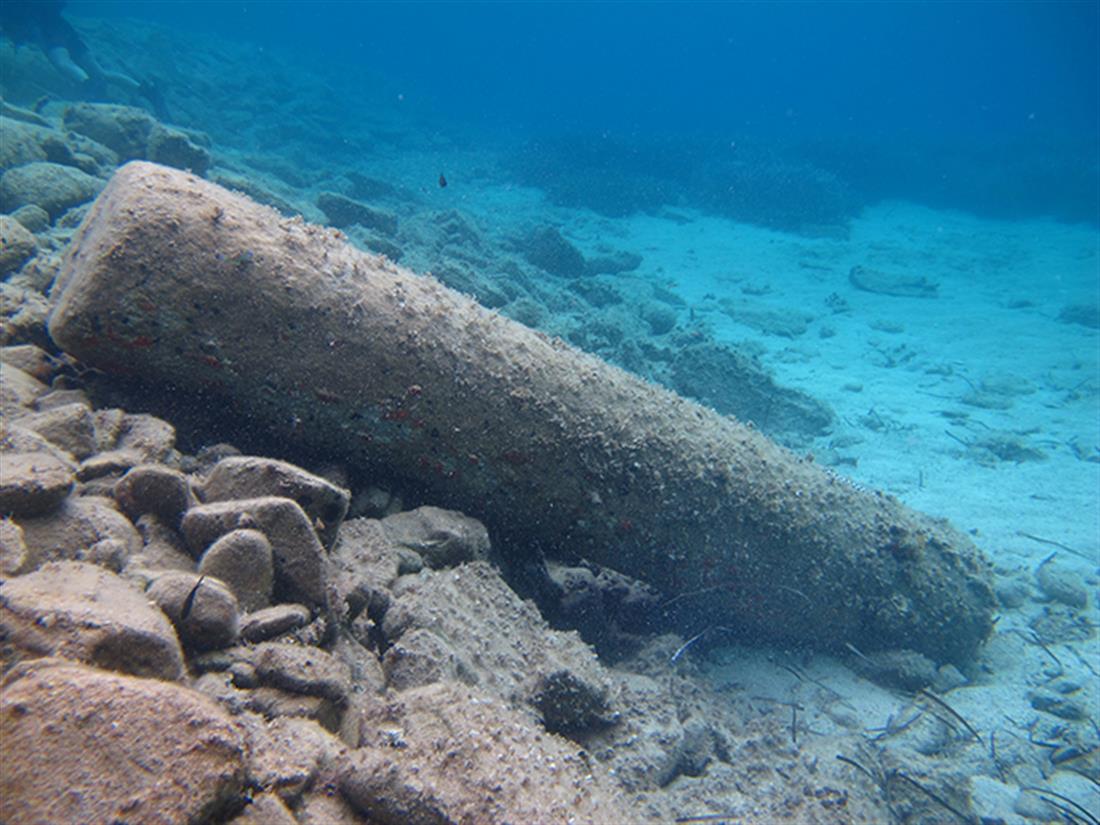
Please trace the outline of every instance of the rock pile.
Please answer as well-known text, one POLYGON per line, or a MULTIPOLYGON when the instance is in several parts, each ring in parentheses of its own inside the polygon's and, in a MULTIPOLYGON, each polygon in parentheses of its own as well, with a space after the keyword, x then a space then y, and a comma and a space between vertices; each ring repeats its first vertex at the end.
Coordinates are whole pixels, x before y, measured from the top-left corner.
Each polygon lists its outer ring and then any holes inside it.
POLYGON ((530 604, 520 601, 486 560, 490 543, 482 525, 460 514, 429 507, 376 520, 345 521, 350 493, 338 484, 276 459, 231 454, 210 466, 175 449, 173 427, 162 420, 94 407, 79 390, 55 389, 11 363, 50 363, 24 347, 6 349, 0 495, 5 515, 0 540, 0 653, 4 675, 0 733, 6 746, 0 779, 5 822, 126 821, 409 822, 577 820, 611 822, 627 804, 606 772, 577 758, 576 746, 546 730, 582 731, 614 723, 605 671, 575 635, 551 631, 530 604), (51 406, 57 392, 66 392, 66 405, 51 406))

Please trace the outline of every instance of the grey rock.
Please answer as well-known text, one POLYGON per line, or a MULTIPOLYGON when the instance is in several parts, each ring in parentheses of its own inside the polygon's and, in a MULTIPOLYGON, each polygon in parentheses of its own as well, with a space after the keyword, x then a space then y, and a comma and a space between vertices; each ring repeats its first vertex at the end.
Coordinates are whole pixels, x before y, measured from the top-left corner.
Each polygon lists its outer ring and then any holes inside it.
POLYGON ((606 687, 580 679, 575 673, 566 669, 540 675, 531 697, 531 704, 540 712, 544 728, 551 732, 569 736, 612 724, 618 719, 609 706, 606 687))
POLYGON ((387 648, 382 661, 382 665, 386 686, 394 690, 401 691, 438 682, 447 682, 459 680, 475 685, 478 681, 469 664, 462 660, 462 655, 429 629, 416 628, 402 636, 387 648))
MULTIPOLYGON (((446 662, 465 683, 476 684, 484 692, 507 701, 540 701, 539 695, 547 695, 547 684, 574 685, 577 695, 600 696, 605 690, 605 676, 592 651, 575 634, 552 631, 532 604, 519 598, 487 562, 476 560, 445 571, 425 571, 400 578, 393 587, 394 600, 382 619, 382 633, 391 646, 401 645, 412 654, 431 653, 420 630, 428 631, 443 641, 439 651, 450 652, 446 662)), ((581 708, 580 700, 570 705, 563 699, 560 703, 565 710, 581 708)), ((574 714, 578 729, 584 724, 582 714, 574 714)))
POLYGON ((6 215, 0 215, 0 276, 4 276, 19 269, 25 262, 35 254, 37 245, 33 234, 14 218, 6 215))
POLYGON ((73 560, 91 560, 95 554, 92 549, 98 542, 109 539, 117 540, 126 556, 138 552, 142 546, 141 536, 127 518, 115 509, 112 500, 96 496, 68 496, 57 509, 47 515, 17 519, 23 529, 27 547, 35 567, 46 561, 73 560))
POLYGON ((94 199, 104 185, 103 181, 74 167, 48 162, 34 162, 7 170, 0 179, 0 208, 9 212, 28 204, 34 204, 45 210, 53 220, 70 208, 86 203, 94 199))
MULTIPOLYGON (((146 514, 137 519, 136 526, 142 538, 143 547, 130 558, 134 568, 146 571, 180 570, 190 572, 194 571, 195 563, 178 532, 164 523, 154 515, 146 514)), ((127 575, 136 572, 128 566, 127 575)))
POLYGON ((251 529, 242 529, 232 531, 219 538, 205 551, 199 564, 198 573, 217 578, 226 584, 236 597, 241 609, 246 612, 261 609, 271 604, 274 573, 272 547, 263 532, 251 529))
MULTIPOLYGON (((77 473, 78 480, 85 482, 106 478, 117 479, 134 466, 142 463, 142 458, 137 452, 120 450, 109 450, 94 454, 80 463, 77 473)), ((113 482, 108 485, 108 489, 113 491, 113 482)))
POLYGON ((175 447, 175 428, 169 423, 152 415, 123 413, 115 441, 112 447, 117 450, 131 451, 136 452, 144 463, 155 463, 164 461, 175 447))
POLYGON ((326 767, 346 757, 347 749, 342 742, 314 721, 302 718, 280 717, 267 724, 257 721, 248 725, 248 736, 253 756, 250 765, 250 774, 255 782, 289 804, 295 804, 301 796, 318 781, 326 767))
POLYGON ((327 548, 332 548, 340 525, 347 513, 350 499, 349 491, 292 464, 278 460, 249 456, 233 456, 222 459, 212 470, 203 485, 204 500, 209 503, 220 501, 268 496, 278 496, 295 500, 317 528, 323 545, 327 548))
POLYGON ((590 274, 618 274, 636 270, 641 264, 643 260, 642 256, 638 253, 626 251, 617 251, 600 255, 588 259, 588 270, 590 274))
POLYGON ((434 569, 449 567, 468 561, 488 559, 490 544, 487 530, 480 522, 461 513, 430 506, 424 506, 413 510, 395 514, 382 519, 381 523, 389 539, 394 544, 414 551, 420 555, 428 566, 434 569))
POLYGON ((131 468, 114 486, 114 497, 125 514, 135 521, 144 514, 153 514, 169 526, 177 526, 184 513, 194 502, 187 478, 181 473, 158 464, 146 464, 131 468))
POLYGON ((1076 609, 1084 609, 1088 602, 1088 592, 1075 578, 1073 573, 1066 569, 1048 561, 1040 565, 1036 571, 1036 580, 1041 591, 1047 599, 1061 603, 1076 609))
POLYGON ((4 138, 0 143, 0 168, 6 169, 34 162, 47 160, 47 152, 44 147, 51 141, 58 141, 58 134, 53 130, 44 126, 24 122, 8 117, 0 117, 0 131, 4 138))
POLYGON ((332 607, 345 622, 350 623, 363 613, 380 616, 388 609, 392 597, 389 588, 402 572, 416 572, 412 570, 403 570, 402 551, 393 546, 379 520, 356 518, 345 523, 329 558, 326 578, 332 598, 332 607))
POLYGON ((325 215, 329 223, 338 228, 347 228, 356 224, 379 232, 392 237, 397 231, 397 219, 391 214, 371 207, 341 195, 329 192, 322 192, 317 199, 317 205, 325 215))
POLYGON ((91 402, 84 390, 76 389, 52 389, 36 399, 35 406, 40 411, 52 410, 70 405, 82 405, 90 410, 92 406, 91 402))
POLYGON ((156 120, 142 109, 122 105, 98 103, 78 103, 67 108, 62 116, 65 128, 94 140, 115 152, 120 162, 136 159, 145 158, 150 136, 157 125, 156 120))
POLYGON ((887 651, 876 651, 852 658, 849 662, 857 672, 869 679, 884 686, 909 691, 917 691, 936 682, 938 675, 936 664, 923 655, 911 650, 891 650, 887 651))
POLYGON ((184 572, 166 572, 156 578, 149 587, 147 595, 172 621, 185 648, 201 651, 215 650, 231 646, 238 638, 239 612, 236 599, 228 587, 217 579, 184 572))
POLYGON ((78 459, 83 459, 91 455, 95 450, 96 446, 93 415, 87 406, 81 403, 70 403, 62 406, 24 416, 19 419, 19 425, 33 430, 78 459))
POLYGON ((27 429, 15 424, 9 424, 0 419, 0 451, 39 453, 47 453, 66 465, 75 473, 79 465, 72 456, 33 431, 27 429))
POLYGON ((194 554, 202 553, 216 538, 241 527, 255 527, 265 534, 272 547, 275 571, 275 597, 277 601, 301 602, 312 607, 325 604, 324 551, 311 524, 301 507, 291 499, 275 497, 263 497, 211 503, 194 507, 185 514, 180 529, 194 554))
POLYGON ((1035 709, 1071 721, 1085 720, 1089 718, 1089 713, 1081 702, 1054 693, 1042 691, 1036 691, 1029 695, 1030 704, 1035 709))
POLYGON ((522 245, 522 254, 529 263, 553 275, 568 278, 582 277, 588 273, 588 266, 582 254, 553 227, 543 227, 533 232, 522 245))
POLYGON ((16 220, 26 229, 32 233, 44 232, 49 228, 50 220, 49 214, 43 209, 35 204, 27 204, 14 211, 10 217, 16 220))
POLYGON ((284 717, 314 720, 330 732, 339 730, 344 713, 332 701, 320 696, 297 694, 267 686, 245 689, 241 689, 234 685, 232 675, 228 670, 223 672, 207 672, 194 682, 194 687, 222 704, 234 714, 249 712, 259 714, 270 720, 284 717))
POLYGON ((276 642, 266 642, 257 645, 251 653, 251 661, 262 684, 268 685, 288 692, 322 697, 339 704, 345 703, 351 690, 350 671, 345 664, 320 648, 276 642))
POLYGON ((243 617, 240 624, 240 635, 243 640, 252 643, 267 641, 288 632, 305 626, 310 620, 310 611, 306 606, 298 604, 280 604, 252 612, 243 617))
POLYGON ((6 580, 0 587, 0 632, 23 656, 59 656, 130 674, 169 680, 179 679, 183 671, 182 653, 175 633, 164 615, 149 603, 143 594, 127 581, 97 566, 76 562, 52 562, 29 574, 6 580))
POLYGON ((264 792, 252 796, 247 805, 242 812, 229 821, 229 825, 299 825, 299 821, 276 793, 264 792))
POLYGON ((30 409, 37 398, 48 390, 47 386, 29 374, 8 363, 0 361, 0 409, 6 417, 30 409))
POLYGON ((30 375, 39 381, 48 383, 53 375, 54 367, 52 358, 46 351, 36 345, 24 344, 0 347, 0 361, 15 367, 30 375))
POLYGON ((921 276, 897 273, 888 273, 859 266, 853 266, 849 273, 849 282, 858 289, 879 294, 902 297, 938 298, 938 285, 921 276))
POLYGON ((28 453, 4 452, 0 455, 0 515, 12 515, 19 517, 43 515, 57 508, 70 492, 74 482, 74 475, 70 467, 48 453, 28 453))
POLYGON ((188 133, 157 123, 149 135, 145 151, 147 159, 160 164, 189 171, 203 177, 212 165, 212 156, 208 149, 198 143, 188 133))

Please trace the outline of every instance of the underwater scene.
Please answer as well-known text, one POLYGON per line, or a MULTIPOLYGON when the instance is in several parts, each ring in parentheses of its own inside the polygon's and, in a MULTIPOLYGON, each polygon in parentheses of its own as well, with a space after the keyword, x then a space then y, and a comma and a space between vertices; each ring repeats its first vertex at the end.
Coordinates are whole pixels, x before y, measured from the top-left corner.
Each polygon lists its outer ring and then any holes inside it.
POLYGON ((728 825, 1100 825, 1100 2, 1076 2, 71 2, 3 0, 0 28, 0 823, 399 825, 724 823, 728 825))

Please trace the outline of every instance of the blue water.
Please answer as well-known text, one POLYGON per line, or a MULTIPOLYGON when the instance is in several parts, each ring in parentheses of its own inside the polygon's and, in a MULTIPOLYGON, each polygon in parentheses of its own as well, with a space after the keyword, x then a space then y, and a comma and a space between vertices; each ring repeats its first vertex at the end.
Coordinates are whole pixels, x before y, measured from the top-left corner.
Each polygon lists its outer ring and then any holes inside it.
MULTIPOLYGON (((68 83, 31 44, 0 43, 0 87, 5 103, 36 111, 54 132, 48 145, 59 162, 110 177, 115 156, 65 151, 68 105, 80 99, 145 107, 210 151, 208 178, 312 222, 340 225, 349 241, 474 296, 485 305, 743 421, 836 473, 956 524, 995 562, 1000 604, 996 633, 950 694, 1009 755, 999 764, 979 761, 985 745, 952 750, 927 763, 949 787, 974 779, 1004 782, 1009 805, 975 800, 975 813, 1017 825, 1010 802, 1039 777, 1100 811, 1095 757, 1085 768, 1052 766, 1052 744, 1100 752, 1096 724, 1040 712, 1031 695, 1049 687, 1092 709, 1100 702, 1097 594, 1100 565, 1100 2, 550 3, 73 2, 65 10, 106 68, 131 74, 156 95, 68 83), (1086 609, 1058 600, 1037 577, 1046 566, 1088 592, 1086 609), (342 222, 323 205, 346 198, 369 217, 342 222), (531 254, 549 236, 560 256, 531 254)), ((727 696, 829 707, 842 693, 861 712, 850 726, 815 717, 811 725, 841 736, 899 718, 907 697, 873 692, 834 659, 760 646, 731 652, 727 696), (833 692, 824 699, 807 695, 820 676, 833 692), (811 681, 782 664, 799 658, 811 681)), ((186 414, 168 407, 185 452, 219 441, 298 461, 297 443, 267 440, 261 422, 210 421, 210 410, 186 414)), ((351 466, 353 486, 379 485, 412 501, 436 502, 417 468, 385 467, 394 477, 360 479, 351 466)), ((63 247, 87 206, 83 201, 40 227, 44 257, 63 247)), ((691 804, 711 793, 692 775, 668 786, 691 804)), ((703 640, 684 661, 723 641, 706 628, 675 628, 703 640)), ((49 264, 30 273, 36 288, 48 289, 49 264)))
MULTIPOLYGON (((824 170, 852 189, 843 215, 882 197, 902 198, 1000 216, 1052 215, 1073 221, 1097 221, 1100 186, 1097 158, 1100 130, 1100 13, 1096 2, 791 3, 196 3, 72 2, 71 14, 104 18, 131 17, 253 44, 322 71, 370 72, 382 78, 409 111, 416 111, 445 133, 461 133, 488 144, 535 142, 539 151, 564 145, 567 158, 578 150, 593 163, 633 175, 655 174, 671 190, 709 174, 721 185, 724 166, 746 155, 749 163, 774 154, 824 170)), ((652 206, 595 186, 589 199, 559 193, 559 199, 619 214, 652 206)), ((688 188, 688 199, 712 205, 714 198, 688 188)), ((561 172, 551 163, 541 178, 561 172)))

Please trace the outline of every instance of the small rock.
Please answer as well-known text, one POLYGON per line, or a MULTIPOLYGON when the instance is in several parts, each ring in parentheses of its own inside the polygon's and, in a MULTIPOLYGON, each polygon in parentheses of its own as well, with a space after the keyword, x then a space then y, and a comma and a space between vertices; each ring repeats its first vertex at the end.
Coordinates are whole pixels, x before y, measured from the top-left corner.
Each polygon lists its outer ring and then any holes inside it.
POLYGON ((220 460, 203 483, 203 499, 209 503, 234 499, 276 496, 295 500, 315 525, 319 523, 318 530, 323 546, 332 548, 340 525, 347 513, 350 499, 349 491, 287 462, 251 456, 232 456, 220 460))
POLYGON ((91 412, 86 405, 79 403, 70 403, 62 406, 20 417, 19 425, 37 432, 52 443, 79 459, 84 459, 96 450, 94 423, 91 412))
POLYGON ((388 647, 383 657, 382 664, 386 686, 397 691, 401 691, 438 682, 448 682, 460 680, 476 684, 476 677, 471 677, 469 666, 462 662, 459 654, 437 635, 428 629, 417 628, 403 635, 388 647))
POLYGON ((324 551, 311 524, 301 507, 294 500, 278 497, 258 498, 226 501, 200 505, 189 510, 182 519, 181 530, 194 554, 200 554, 217 538, 243 525, 254 526, 265 534, 272 547, 275 571, 275 597, 277 601, 301 602, 312 607, 325 604, 324 551))
POLYGON ((50 221, 49 214, 43 209, 35 204, 29 204, 19 208, 12 213, 11 217, 18 221, 25 229, 32 233, 37 233, 46 231, 49 227, 50 221))
POLYGON ((204 553, 198 568, 200 574, 218 578, 233 591, 242 610, 252 611, 267 607, 271 602, 274 571, 271 545, 264 534, 258 530, 242 529, 232 531, 216 540, 204 553))
POLYGON ((68 209, 93 200, 104 185, 103 181, 74 167, 48 162, 34 162, 7 170, 0 179, 0 209, 9 212, 28 204, 34 204, 45 210, 53 221, 68 209))
POLYGON ((888 650, 874 652, 852 658, 850 662, 856 672, 880 685, 910 691, 917 691, 934 683, 938 675, 935 663, 921 654, 911 650, 888 650))
POLYGON ((379 232, 390 237, 397 232, 397 219, 393 215, 371 207, 341 195, 329 192, 322 192, 317 199, 317 205, 324 213, 329 223, 338 228, 346 228, 356 224, 379 232))
POLYGON ((0 451, 36 453, 47 453, 63 463, 75 474, 78 464, 72 456, 33 431, 24 428, 16 424, 6 424, 0 419, 0 451))
POLYGON ((448 806, 433 789, 430 777, 421 777, 412 766, 386 756, 384 752, 369 749, 356 751, 349 755, 339 786, 343 795, 359 813, 371 821, 389 825, 454 825, 455 821, 448 813, 448 806))
POLYGON ((538 680, 531 698, 531 704, 540 712, 544 726, 548 731, 565 735, 572 735, 613 724, 617 718, 608 706, 606 689, 584 681, 568 670, 561 670, 544 675, 538 680))
POLYGON ((236 599, 228 587, 217 579, 184 572, 166 572, 155 579, 147 591, 148 597, 171 619, 185 647, 198 651, 217 650, 231 646, 238 637, 239 613, 236 599))
POLYGON ((0 168, 6 169, 37 161, 43 161, 47 159, 46 147, 59 138, 53 129, 9 117, 0 117, 0 131, 3 135, 3 140, 0 140, 0 168))
MULTIPOLYGON (((46 328, 49 311, 49 305, 40 291, 13 280, 0 282, 0 306, 3 310, 0 320, 0 345, 32 343, 42 346, 52 346, 46 328)), ((24 268, 34 267, 37 258, 24 268)))
POLYGON ((1087 303, 1068 305, 1064 306, 1057 319, 1065 323, 1078 324, 1093 329, 1100 329, 1100 303, 1087 303))
POLYGON ((145 158, 150 136, 158 124, 150 114, 139 108, 114 104, 94 103, 77 103, 66 108, 63 114, 63 122, 66 129, 94 140, 110 149, 117 154, 119 162, 145 158))
POLYGON ((157 123, 149 135, 146 150, 146 159, 164 165, 188 171, 199 176, 204 176, 212 164, 212 158, 209 150, 198 144, 185 132, 157 123))
POLYGON ((175 447, 175 428, 168 422, 151 415, 125 413, 122 417, 113 448, 122 451, 132 451, 140 455, 142 463, 162 463, 175 447))
POLYGON ((185 511, 194 503, 187 479, 182 473, 160 465, 148 464, 131 468, 114 486, 114 496, 123 511, 133 522, 146 513, 155 515, 169 526, 177 526, 185 511))
POLYGON ((673 330, 677 322, 677 313, 669 307, 657 305, 649 305, 643 312, 643 317, 649 327, 649 331, 652 336, 661 336, 673 330))
POLYGON ((1066 605, 1076 609, 1084 609, 1088 602, 1088 594, 1086 589, 1078 583, 1073 573, 1066 569, 1055 565, 1048 561, 1040 565, 1036 571, 1036 579, 1040 589, 1046 598, 1066 605))
POLYGON ((252 796, 250 801, 241 813, 229 821, 228 825, 299 825, 299 821, 278 796, 269 792, 263 792, 252 796))
POLYGON ((210 699, 178 685, 114 674, 55 659, 27 664, 10 674, 0 701, 0 735, 6 757, 0 762, 0 790, 6 823, 154 823, 162 825, 217 821, 242 800, 247 752, 240 726, 210 699))
POLYGON ((332 795, 324 791, 313 790, 305 794, 301 803, 296 811, 298 825, 361 825, 362 819, 340 794, 332 795))
POLYGON ((249 712, 259 714, 268 719, 287 717, 313 720, 326 729, 334 732, 340 729, 343 713, 333 702, 323 697, 291 693, 276 688, 263 686, 252 689, 239 689, 232 684, 232 676, 229 672, 219 673, 206 673, 194 682, 194 687, 219 702, 234 714, 249 712))
POLYGON ((260 682, 289 692, 323 697, 338 704, 344 704, 351 689, 350 672, 344 663, 319 648, 276 642, 267 642, 257 645, 250 656, 260 682))
POLYGON ((1080 702, 1056 694, 1045 692, 1033 692, 1029 696, 1031 706, 1036 709, 1070 721, 1077 721, 1089 718, 1088 712, 1080 702))
POLYGON ((125 580, 97 566, 76 562, 53 562, 45 565, 35 572, 4 581, 0 588, 0 633, 24 656, 59 656, 134 675, 173 680, 180 678, 183 670, 183 660, 176 634, 162 613, 150 605, 142 593, 125 580))
POLYGON ((7 518, 0 518, 0 577, 14 576, 29 572, 30 568, 30 558, 23 537, 22 529, 13 521, 7 518))
MULTIPOLYGON (((177 570, 192 572, 195 566, 194 562, 177 531, 164 524, 155 515, 146 514, 137 519, 136 526, 143 540, 143 548, 130 558, 134 566, 145 571, 160 571, 177 570)), ((127 574, 132 571, 127 567, 127 574)))
POLYGON ((346 757, 347 749, 343 743, 315 721, 303 718, 280 717, 267 724, 254 724, 247 726, 253 757, 250 766, 250 775, 255 782, 289 804, 295 804, 304 792, 313 786, 326 765, 346 757))
POLYGON ((998 579, 995 585, 995 592, 998 600, 1003 607, 1011 609, 1018 608, 1024 605, 1030 596, 1031 590, 1027 583, 1015 578, 1010 579, 998 579))
POLYGON ((0 514, 21 517, 42 515, 56 509, 71 491, 74 481, 74 475, 71 469, 62 462, 48 453, 24 453, 6 452, 0 454, 0 514))
POLYGON ((76 389, 52 389, 35 400, 35 406, 40 411, 53 410, 70 405, 81 405, 91 410, 92 404, 86 393, 82 390, 76 389))
POLYGON ((522 245, 522 254, 529 263, 553 275, 566 278, 582 277, 588 273, 588 266, 582 254, 553 227, 543 227, 533 232, 522 245))
POLYGON ((310 611, 306 606, 298 604, 281 604, 255 611, 245 616, 240 622, 240 635, 243 640, 252 643, 267 641, 292 630, 305 626, 310 621, 310 611))
POLYGON ((35 254, 37 245, 33 234, 14 218, 6 215, 0 215, 0 276, 4 276, 19 269, 25 262, 35 254))
POLYGON ((39 381, 49 383, 54 371, 54 365, 51 356, 43 349, 34 345, 25 344, 0 347, 0 361, 15 367, 30 375, 39 381))
POLYGON ((434 569, 449 567, 468 561, 488 559, 490 544, 487 530, 480 522, 461 513, 430 506, 424 506, 413 510, 395 514, 380 521, 387 536, 394 544, 414 551, 420 555, 428 566, 434 569))
POLYGON ((47 386, 24 371, 4 361, 0 361, 0 409, 6 417, 11 414, 31 409, 36 399, 49 390, 47 386))
POLYGON ((46 561, 89 559, 91 547, 106 539, 114 539, 120 543, 127 557, 142 548, 141 537, 129 520, 115 509, 112 500, 97 496, 69 496, 63 500, 57 509, 45 515, 17 519, 23 529, 26 544, 36 566, 46 561))
POLYGON ((97 453, 82 461, 76 473, 78 480, 87 482, 98 479, 120 477, 133 467, 143 463, 142 456, 133 451, 121 450, 108 450, 97 453))

